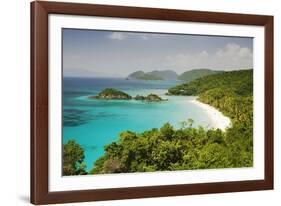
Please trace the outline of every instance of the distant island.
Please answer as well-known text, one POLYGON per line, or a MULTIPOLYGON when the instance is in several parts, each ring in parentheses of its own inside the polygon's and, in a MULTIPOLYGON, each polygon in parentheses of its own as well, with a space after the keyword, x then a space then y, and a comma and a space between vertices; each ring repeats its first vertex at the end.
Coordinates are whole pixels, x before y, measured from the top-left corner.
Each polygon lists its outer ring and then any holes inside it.
POLYGON ((90 99, 94 99, 111 100, 130 100, 132 99, 140 101, 155 102, 166 101, 166 99, 162 99, 162 98, 155 94, 150 94, 146 96, 138 95, 135 97, 133 97, 126 93, 122 91, 112 88, 106 88, 95 96, 91 96, 87 97, 90 99))
POLYGON ((111 88, 107 88, 105 89, 97 95, 95 96, 89 96, 90 99, 103 99, 107 100, 105 99, 112 100, 112 99, 119 100, 128 100, 132 99, 132 96, 129 95, 124 92, 121 91, 116 89, 111 88))
POLYGON ((176 80, 178 76, 179 75, 175 72, 171 70, 165 70, 159 71, 155 70, 150 72, 137 71, 130 74, 126 79, 129 80, 176 80))
POLYGON ((202 69, 194 69, 181 73, 183 74, 178 75, 175 71, 171 70, 165 70, 159 71, 155 70, 150 72, 145 72, 140 70, 132 73, 127 76, 126 79, 129 80, 175 80, 179 80, 187 82, 189 82, 202 77, 218 73, 223 72, 223 71, 212 70, 210 69, 200 68, 202 69))

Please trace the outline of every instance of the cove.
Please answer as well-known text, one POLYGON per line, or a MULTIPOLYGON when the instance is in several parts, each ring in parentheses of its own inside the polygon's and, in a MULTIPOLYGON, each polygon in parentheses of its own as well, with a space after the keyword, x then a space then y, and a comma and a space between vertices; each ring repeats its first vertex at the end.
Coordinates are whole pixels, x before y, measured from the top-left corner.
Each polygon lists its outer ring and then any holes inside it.
POLYGON ((180 128, 180 122, 189 119, 193 119, 195 127, 200 126, 208 128, 212 126, 213 122, 207 112, 199 105, 193 102, 196 97, 178 96, 166 96, 167 89, 181 83, 180 81, 155 81, 129 80, 118 78, 69 78, 65 77, 63 80, 63 128, 62 132, 63 144, 72 138, 85 149, 85 161, 88 171, 93 167, 93 163, 104 153, 104 146, 118 139, 120 132, 128 130, 138 132, 142 132, 149 129, 156 128, 160 128, 163 124, 168 122, 176 128, 180 128), (145 102, 133 100, 102 100, 90 99, 87 97, 97 94, 105 88, 115 88, 123 91, 132 96, 141 95, 146 95, 153 93, 169 101, 159 102, 145 102))

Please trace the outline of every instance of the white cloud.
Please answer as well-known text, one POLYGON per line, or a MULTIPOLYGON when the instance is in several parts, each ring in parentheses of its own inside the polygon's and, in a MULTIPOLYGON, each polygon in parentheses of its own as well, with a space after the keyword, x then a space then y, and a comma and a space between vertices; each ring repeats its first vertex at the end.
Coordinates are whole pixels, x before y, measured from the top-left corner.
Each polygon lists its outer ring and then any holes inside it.
POLYGON ((241 46, 237 44, 229 43, 223 48, 218 50, 216 54, 218 57, 225 58, 252 58, 252 53, 250 49, 246 47, 241 47, 241 46))
POLYGON ((203 51, 200 53, 199 54, 200 57, 204 58, 209 56, 208 52, 204 50, 205 51, 203 51))
POLYGON ((182 53, 172 56, 166 56, 166 63, 168 67, 177 68, 189 69, 196 68, 210 68, 223 70, 227 70, 243 68, 253 68, 253 55, 251 49, 245 47, 241 47, 239 44, 230 43, 219 49, 212 54, 204 50, 200 52, 194 53, 188 52, 190 53, 182 53))
POLYGON ((124 33, 118 32, 114 32, 107 37, 114 40, 123 40, 127 38, 127 37, 124 33))

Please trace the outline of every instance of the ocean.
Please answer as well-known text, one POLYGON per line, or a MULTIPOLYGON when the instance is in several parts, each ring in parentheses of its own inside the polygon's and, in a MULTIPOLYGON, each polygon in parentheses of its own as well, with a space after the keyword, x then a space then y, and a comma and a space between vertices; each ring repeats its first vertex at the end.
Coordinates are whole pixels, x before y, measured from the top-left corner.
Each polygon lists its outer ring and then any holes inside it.
POLYGON ((123 131, 127 131, 142 132, 154 128, 160 128, 163 124, 168 122, 176 128, 180 128, 180 122, 188 120, 190 118, 194 120, 194 126, 201 126, 206 127, 210 126, 211 122, 207 113, 197 105, 190 102, 188 102, 196 97, 169 96, 165 95, 167 89, 183 82, 176 81, 153 81, 129 80, 118 78, 77 78, 63 77, 63 126, 62 133, 63 143, 66 143, 68 140, 73 139, 82 146, 85 152, 85 162, 87 166, 87 170, 91 170, 95 161, 104 154, 104 146, 114 141, 118 140, 118 134, 123 131), (169 101, 157 102, 144 102, 133 100, 103 100, 89 99, 88 97, 99 93, 106 88, 113 88, 124 91, 132 96, 141 95, 147 95, 151 93, 156 94, 169 101))

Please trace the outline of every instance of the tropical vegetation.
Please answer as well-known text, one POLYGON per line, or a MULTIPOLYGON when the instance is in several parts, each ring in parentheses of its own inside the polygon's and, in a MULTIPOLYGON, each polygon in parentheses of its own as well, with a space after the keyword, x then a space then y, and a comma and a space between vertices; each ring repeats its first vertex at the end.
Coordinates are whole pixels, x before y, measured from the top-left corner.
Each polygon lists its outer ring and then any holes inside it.
POLYGON ((86 169, 86 165, 84 162, 84 158, 85 158, 84 154, 84 150, 80 145, 75 142, 75 140, 70 140, 65 144, 63 146, 63 175, 67 176, 72 175, 83 175, 87 174, 86 169))
POLYGON ((183 81, 189 82, 196 79, 209 75, 214 74, 221 72, 222 71, 218 71, 207 69, 201 68, 203 69, 193 69, 185 72, 181 74, 177 77, 178 80, 182 80, 183 81))
POLYGON ((105 89, 99 93, 97 94, 99 95, 93 96, 89 96, 90 99, 114 99, 125 100, 129 100, 133 98, 128 94, 122 91, 112 88, 107 88, 105 89))

